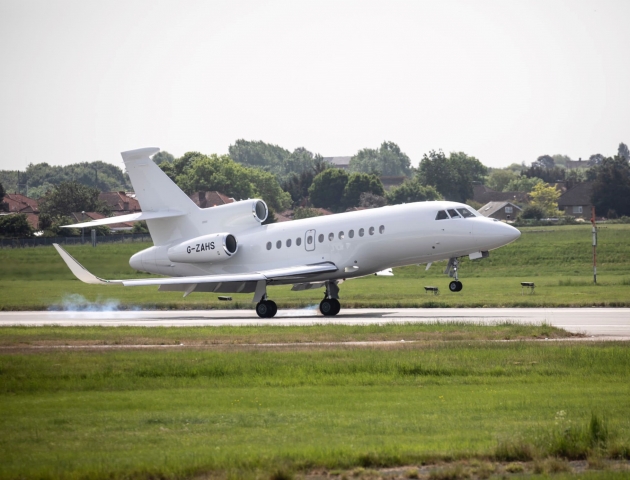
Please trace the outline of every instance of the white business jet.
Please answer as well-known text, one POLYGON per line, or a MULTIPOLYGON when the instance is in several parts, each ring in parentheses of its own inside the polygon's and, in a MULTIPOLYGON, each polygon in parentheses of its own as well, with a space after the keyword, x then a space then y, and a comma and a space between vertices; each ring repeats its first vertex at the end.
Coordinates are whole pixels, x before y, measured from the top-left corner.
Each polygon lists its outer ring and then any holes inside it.
POLYGON ((487 257, 488 252, 516 240, 521 232, 507 224, 481 216, 472 208, 464 204, 446 201, 420 202, 265 225, 268 210, 264 200, 251 199, 205 209, 200 208, 151 160, 159 148, 146 148, 121 153, 142 212, 65 226, 75 228, 86 228, 115 223, 146 220, 154 245, 132 256, 129 263, 133 269, 166 276, 161 278, 118 280, 104 280, 90 273, 56 243, 57 250, 75 276, 84 283, 132 286, 158 285, 160 291, 181 291, 186 296, 193 292, 252 293, 257 313, 261 318, 271 318, 277 313, 277 305, 267 297, 267 286, 292 284, 295 291, 324 287, 325 295, 320 304, 321 314, 334 317, 340 310, 339 285, 345 280, 373 274, 391 274, 391 268, 415 264, 427 264, 427 270, 434 261, 448 260, 446 271, 453 279, 448 288, 455 292, 462 290, 457 271, 460 257, 468 255, 471 260, 487 257))

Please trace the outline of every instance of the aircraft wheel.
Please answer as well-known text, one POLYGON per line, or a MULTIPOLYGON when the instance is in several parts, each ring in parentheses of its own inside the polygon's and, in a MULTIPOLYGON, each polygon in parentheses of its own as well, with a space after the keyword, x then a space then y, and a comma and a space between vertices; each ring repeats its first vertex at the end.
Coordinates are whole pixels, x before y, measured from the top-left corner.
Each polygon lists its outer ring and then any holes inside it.
POLYGON ((274 301, 268 300, 267 301, 268 306, 270 310, 270 311, 267 318, 273 318, 276 314, 278 309, 276 304, 274 301))
POLYGON ((452 292, 457 292, 461 290, 461 282, 457 281, 451 281, 449 284, 449 290, 452 292))
POLYGON ((340 312, 340 304, 338 300, 334 299, 323 299, 320 304, 320 312, 325 316, 333 316, 340 312))
POLYGON ((256 312, 260 318, 272 318, 277 312, 277 307, 275 302, 267 300, 263 300, 256 305, 256 312))
POLYGON ((457 289, 456 291, 458 292, 462 290, 463 286, 462 282, 458 281, 456 283, 458 284, 457 289))

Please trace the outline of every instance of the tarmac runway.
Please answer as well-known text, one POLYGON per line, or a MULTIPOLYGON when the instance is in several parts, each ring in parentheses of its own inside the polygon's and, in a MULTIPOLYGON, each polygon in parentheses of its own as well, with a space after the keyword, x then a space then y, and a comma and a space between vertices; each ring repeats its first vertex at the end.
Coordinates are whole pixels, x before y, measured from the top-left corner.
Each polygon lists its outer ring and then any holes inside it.
POLYGON ((179 327, 192 326, 294 325, 335 324, 357 325, 362 324, 452 322, 491 324, 507 321, 528 324, 539 324, 546 323, 572 332, 603 339, 630 340, 630 308, 468 308, 406 309, 402 308, 380 309, 342 309, 337 317, 323 317, 316 308, 282 310, 272 319, 259 319, 253 310, 110 311, 103 312, 85 311, 0 312, 0 326, 16 325, 31 326, 53 325, 66 326, 142 326, 146 327, 169 326, 179 327))

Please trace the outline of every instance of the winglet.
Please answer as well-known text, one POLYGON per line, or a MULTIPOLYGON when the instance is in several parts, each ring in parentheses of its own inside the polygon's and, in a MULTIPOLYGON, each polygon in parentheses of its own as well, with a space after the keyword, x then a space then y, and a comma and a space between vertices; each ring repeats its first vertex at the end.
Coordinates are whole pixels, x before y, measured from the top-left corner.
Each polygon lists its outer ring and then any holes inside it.
POLYGON ((122 283, 122 280, 104 280, 92 274, 58 244, 53 244, 53 245, 73 274, 80 280, 85 283, 92 284, 109 284, 122 283))

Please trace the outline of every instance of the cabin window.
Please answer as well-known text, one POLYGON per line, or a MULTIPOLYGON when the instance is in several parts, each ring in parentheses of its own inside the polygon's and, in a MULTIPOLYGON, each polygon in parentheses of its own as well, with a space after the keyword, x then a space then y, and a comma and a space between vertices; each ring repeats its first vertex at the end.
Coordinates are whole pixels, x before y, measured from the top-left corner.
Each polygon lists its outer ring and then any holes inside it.
POLYGON ((324 239, 324 235, 322 234, 321 233, 318 237, 318 239, 319 243, 323 243, 324 239))
POLYGON ((453 218, 461 218, 461 217, 457 212, 455 209, 447 209, 448 212, 452 219, 453 218))
POLYGON ((475 215, 469 210, 465 208, 458 208, 457 210, 461 215, 461 216, 465 218, 474 217, 475 215))
POLYGON ((364 236, 364 229, 362 228, 360 229, 359 230, 359 236, 362 237, 364 236))
POLYGON ((328 237, 329 241, 332 241, 334 238, 334 233, 330 232, 332 233, 329 233, 328 237))
MULTIPOLYGON (((299 237, 297 238, 296 239, 296 245, 299 246, 301 245, 301 238, 299 237)), ((312 243, 312 237, 309 236, 309 240, 310 238, 311 240, 309 243, 309 244, 312 243)))
POLYGON ((349 233, 349 238, 353 238, 354 236, 354 230, 350 230, 349 233))
POLYGON ((340 240, 344 239, 345 236, 343 231, 340 231, 338 235, 338 237, 340 240))
POLYGON ((438 211, 437 215, 436 216, 436 220, 448 219, 449 218, 446 212, 447 211, 438 211))
POLYGON ((276 243, 276 248, 279 249, 281 248, 282 244, 282 243, 279 239, 276 243))
POLYGON ((271 242, 267 242, 266 248, 268 249, 266 250, 271 250, 272 246, 272 243, 271 242))
POLYGON ((382 224, 379 228, 379 233, 382 234, 384 233, 385 229, 385 228, 382 224))
MULTIPOLYGON (((313 244, 313 238, 310 234, 307 238, 307 244, 309 245, 313 244)), ((298 240, 299 242, 299 239, 298 240)), ((299 246, 299 243, 298 244, 299 246)))
POLYGON ((374 227, 370 227, 369 230, 369 235, 373 235, 375 231, 375 228, 374 227))
POLYGON ((287 247, 291 247, 292 242, 291 239, 287 239, 286 241, 286 245, 287 247))

